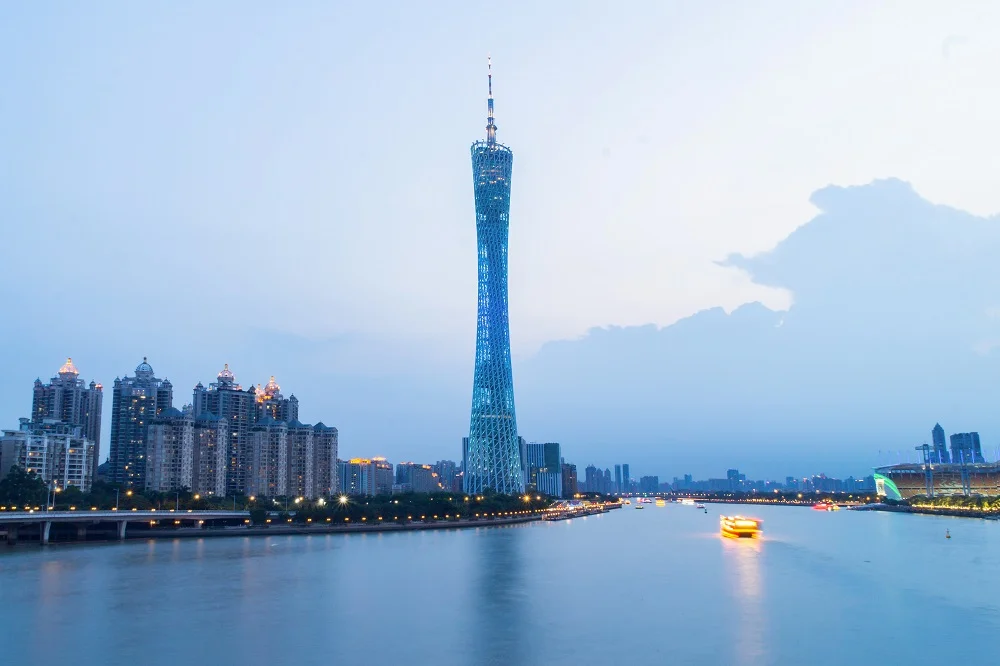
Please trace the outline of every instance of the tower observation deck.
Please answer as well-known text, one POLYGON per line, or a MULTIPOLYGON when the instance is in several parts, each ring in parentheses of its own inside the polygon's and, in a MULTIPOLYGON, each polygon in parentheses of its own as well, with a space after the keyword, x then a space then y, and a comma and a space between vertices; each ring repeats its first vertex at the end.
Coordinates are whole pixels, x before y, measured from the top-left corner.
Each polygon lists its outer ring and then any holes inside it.
POLYGON ((488 71, 489 94, 486 140, 473 143, 471 147, 478 246, 478 304, 477 337, 470 430, 463 491, 472 495, 489 489, 506 494, 522 493, 524 488, 516 422, 510 348, 508 301, 508 241, 512 151, 496 141, 492 87, 491 62, 488 71))

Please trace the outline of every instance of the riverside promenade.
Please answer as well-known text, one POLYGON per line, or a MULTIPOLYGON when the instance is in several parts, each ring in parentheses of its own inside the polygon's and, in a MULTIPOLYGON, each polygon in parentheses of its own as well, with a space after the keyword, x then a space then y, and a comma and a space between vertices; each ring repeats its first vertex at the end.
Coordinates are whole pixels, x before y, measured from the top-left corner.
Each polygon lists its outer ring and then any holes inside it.
POLYGON ((154 539, 266 536, 341 533, 368 533, 485 527, 520 524, 542 520, 545 512, 465 519, 441 519, 421 521, 381 521, 369 523, 333 523, 297 524, 292 522, 281 524, 251 525, 248 512, 216 511, 142 511, 44 512, 0 513, 0 536, 11 546, 21 543, 40 545, 154 539))
POLYGON ((898 513, 974 518, 986 520, 1000 520, 1000 514, 996 511, 962 507, 953 507, 922 505, 892 505, 879 503, 855 507, 854 510, 878 511, 898 513))

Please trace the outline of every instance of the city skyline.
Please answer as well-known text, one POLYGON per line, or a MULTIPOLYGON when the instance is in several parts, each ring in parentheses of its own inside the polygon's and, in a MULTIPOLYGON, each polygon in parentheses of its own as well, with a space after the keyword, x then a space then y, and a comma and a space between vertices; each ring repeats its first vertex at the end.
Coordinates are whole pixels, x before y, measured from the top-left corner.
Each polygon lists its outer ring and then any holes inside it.
MULTIPOLYGON (((511 241, 511 346, 521 432, 573 448, 576 461, 599 460, 610 446, 641 469, 711 474, 721 461, 772 476, 821 470, 842 476, 878 465, 877 450, 907 451, 927 438, 925 422, 939 420, 956 432, 980 432, 983 452, 996 451, 1000 420, 993 410, 1000 372, 992 250, 1000 241, 992 212, 1000 209, 987 158, 995 151, 988 75, 997 49, 986 28, 1000 9, 920 4, 877 10, 860 1, 808 12, 788 1, 745 14, 647 4, 632 12, 581 1, 570 11, 546 5, 533 20, 465 4, 436 23, 407 6, 387 23, 366 8, 299 8, 291 13, 219 4, 199 23, 172 7, 157 8, 145 19, 97 7, 48 12, 28 5, 8 9, 0 47, 17 68, 0 132, 15 168, 0 183, 0 212, 10 223, 8 270, 32 279, 7 281, 0 292, 19 323, 0 332, 0 356, 11 380, 0 386, 0 420, 11 425, 24 414, 22 387, 69 354, 104 387, 147 354, 183 392, 227 361, 245 376, 280 378, 313 398, 302 418, 336 420, 349 450, 405 457, 414 432, 431 459, 456 457, 453 443, 468 427, 468 376, 473 372, 472 253, 477 241, 469 217, 467 137, 481 130, 481 60, 490 50, 504 62, 504 136, 519 149, 519 186, 511 210, 519 230, 511 241), (419 159, 420 169, 389 171, 403 145, 419 159), (488 41, 462 28, 488 21, 496 27, 488 41), (791 82, 799 94, 779 104, 773 93, 791 82), (739 25, 740 39, 719 50, 718 41, 739 25), (870 50, 853 49, 856 25, 870 50), (68 297, 67 284, 88 283, 68 297)), ((103 409, 103 431, 110 429, 110 395, 103 409)))

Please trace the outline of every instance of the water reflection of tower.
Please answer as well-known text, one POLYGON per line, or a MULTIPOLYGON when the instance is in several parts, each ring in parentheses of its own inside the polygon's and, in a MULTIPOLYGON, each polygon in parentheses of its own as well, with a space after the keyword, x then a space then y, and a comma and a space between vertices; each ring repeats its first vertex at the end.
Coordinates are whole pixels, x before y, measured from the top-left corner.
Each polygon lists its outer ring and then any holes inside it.
POLYGON ((472 613, 469 626, 463 631, 469 642, 464 654, 475 655, 469 663, 491 665, 532 663, 532 646, 537 618, 530 611, 530 601, 526 585, 524 568, 527 564, 520 551, 525 530, 520 527, 483 529, 474 535, 478 553, 474 584, 468 588, 473 596, 469 604, 472 613))
POLYGON ((736 613, 737 636, 731 641, 735 651, 728 663, 749 665, 768 662, 764 638, 766 618, 760 560, 763 556, 761 541, 754 539, 732 539, 722 538, 723 558, 730 581, 729 589, 732 595, 732 606, 736 613))

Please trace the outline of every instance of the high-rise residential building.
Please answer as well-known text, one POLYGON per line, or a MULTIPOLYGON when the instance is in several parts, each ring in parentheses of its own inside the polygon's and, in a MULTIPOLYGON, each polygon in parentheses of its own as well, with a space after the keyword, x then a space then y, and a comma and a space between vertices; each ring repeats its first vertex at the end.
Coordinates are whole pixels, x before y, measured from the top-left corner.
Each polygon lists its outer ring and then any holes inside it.
POLYGON ((288 481, 288 426, 285 422, 273 420, 270 416, 266 416, 249 429, 250 452, 250 463, 244 492, 248 495, 267 497, 290 497, 288 481))
POLYGON ((198 494, 224 496, 226 492, 228 424, 217 416, 209 413, 202 413, 193 419, 193 429, 192 433, 193 445, 192 476, 191 491, 198 494))
POLYGON ((508 296, 508 243, 512 150, 497 142, 493 111, 492 74, 490 69, 486 141, 476 141, 471 147, 475 200, 478 253, 478 299, 477 338, 468 455, 464 472, 465 492, 473 494, 489 489, 505 494, 520 494, 525 488, 518 441, 510 351, 508 296))
POLYGON ((946 442, 945 433, 941 425, 937 423, 932 430, 932 446, 930 456, 930 462, 935 463, 950 463, 950 458, 946 442))
POLYGON ((153 418, 172 406, 172 386, 167 379, 161 380, 155 377, 153 369, 145 358, 136 368, 134 377, 125 376, 114 380, 109 458, 109 481, 140 489, 145 489, 147 428, 153 418))
POLYGON ((69 424, 55 419, 46 419, 41 422, 32 422, 26 418, 21 418, 19 430, 7 430, 0 432, 0 479, 6 476, 12 467, 17 466, 29 473, 33 473, 52 488, 78 487, 82 492, 90 492, 93 476, 93 461, 95 446, 84 434, 82 426, 69 424))
POLYGON ((622 493, 622 472, 620 464, 614 464, 615 479, 615 483, 614 492, 618 493, 622 493))
POLYGON ((272 374, 269 381, 263 388, 258 384, 255 394, 257 415, 256 421, 268 415, 275 420, 289 422, 298 420, 298 399, 293 395, 286 399, 280 392, 280 387, 272 374))
POLYGON ((194 419, 171 406, 155 416, 151 419, 147 428, 145 463, 146 468, 144 476, 146 489, 160 492, 175 491, 185 488, 191 489, 193 485, 194 439, 194 419))
POLYGON ((563 497, 568 498, 572 498, 579 492, 576 465, 572 464, 564 463, 561 465, 562 475, 562 483, 563 497))
POLYGON ((228 429, 227 460, 227 494, 246 494, 253 458, 253 445, 250 435, 250 428, 256 422, 257 405, 253 387, 244 392, 242 388, 235 380, 235 376, 226 363, 217 377, 217 382, 211 383, 207 389, 199 382, 194 389, 192 406, 195 417, 205 413, 215 415, 227 423, 228 429))
POLYGON ((613 485, 611 472, 609 468, 606 468, 603 473, 602 486, 601 492, 607 494, 611 494, 613 485))
POLYGON ((102 385, 92 380, 89 385, 79 378, 79 373, 71 358, 67 358, 66 362, 48 384, 42 384, 40 378, 34 381, 31 421, 35 423, 54 420, 73 426, 80 426, 84 438, 92 442, 94 451, 92 477, 96 478, 96 468, 99 463, 103 389, 102 385))
POLYGON ((951 449, 951 457, 953 463, 980 463, 985 462, 981 449, 980 437, 978 432, 970 432, 968 433, 958 433, 950 435, 951 449))
POLYGON ((559 443, 532 443, 527 444, 526 452, 528 475, 527 485, 533 490, 555 497, 562 497, 562 475, 560 449, 559 443))
POLYGON ((623 486, 622 492, 627 494, 632 492, 632 488, 630 476, 629 464, 622 464, 622 474, 623 478, 622 482, 623 486))
POLYGON ((303 424, 295 420, 287 423, 288 430, 287 441, 288 448, 287 459, 287 495, 295 497, 301 497, 312 499, 316 496, 316 490, 314 476, 314 463, 315 459, 314 444, 314 430, 312 426, 303 424))
POLYGON ((313 497, 328 497, 338 491, 338 429, 319 422, 313 428, 313 445, 314 459, 313 466, 314 488, 313 497))
POLYGON ((603 475, 597 467, 591 464, 585 468, 585 477, 584 484, 586 492, 601 492, 601 487, 603 484, 603 475))

